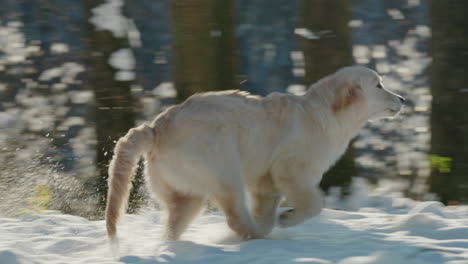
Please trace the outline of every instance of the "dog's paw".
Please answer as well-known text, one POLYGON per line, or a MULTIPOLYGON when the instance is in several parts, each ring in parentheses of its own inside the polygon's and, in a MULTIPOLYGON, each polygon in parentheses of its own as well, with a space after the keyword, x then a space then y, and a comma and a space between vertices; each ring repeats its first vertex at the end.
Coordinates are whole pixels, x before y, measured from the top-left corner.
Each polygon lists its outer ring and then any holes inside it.
POLYGON ((290 209, 288 210, 283 212, 279 215, 279 219, 278 223, 280 227, 284 228, 296 225, 296 222, 294 218, 295 211, 294 209, 290 209))

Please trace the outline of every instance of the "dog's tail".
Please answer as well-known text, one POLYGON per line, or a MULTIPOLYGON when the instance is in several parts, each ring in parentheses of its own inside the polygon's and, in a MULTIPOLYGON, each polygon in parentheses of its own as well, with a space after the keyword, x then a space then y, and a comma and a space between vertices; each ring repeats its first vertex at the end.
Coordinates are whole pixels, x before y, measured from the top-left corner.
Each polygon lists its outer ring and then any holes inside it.
POLYGON ((134 177, 134 172, 140 155, 149 151, 153 145, 155 133, 154 129, 147 125, 143 125, 136 128, 131 128, 126 135, 118 140, 114 150, 114 155, 110 163, 108 172, 109 176, 108 181, 108 190, 106 210, 105 212, 107 233, 109 238, 112 240, 116 237, 116 226, 122 211, 126 208, 132 181, 134 177))

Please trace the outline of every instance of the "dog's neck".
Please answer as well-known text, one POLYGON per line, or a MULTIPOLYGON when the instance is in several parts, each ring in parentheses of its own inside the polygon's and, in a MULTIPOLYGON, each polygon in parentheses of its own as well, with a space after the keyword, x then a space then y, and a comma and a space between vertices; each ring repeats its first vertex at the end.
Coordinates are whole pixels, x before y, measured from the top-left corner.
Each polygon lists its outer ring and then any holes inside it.
POLYGON ((335 113, 336 122, 338 131, 342 137, 344 141, 348 142, 357 135, 360 129, 364 126, 367 121, 367 119, 362 116, 359 106, 351 105, 346 111, 342 111, 338 113, 335 113))

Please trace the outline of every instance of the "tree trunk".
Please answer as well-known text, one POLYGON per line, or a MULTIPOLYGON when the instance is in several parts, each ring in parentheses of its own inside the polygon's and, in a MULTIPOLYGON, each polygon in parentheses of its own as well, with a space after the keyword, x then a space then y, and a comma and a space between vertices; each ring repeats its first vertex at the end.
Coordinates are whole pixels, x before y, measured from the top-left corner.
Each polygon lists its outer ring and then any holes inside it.
MULTIPOLYGON (((133 105, 133 100, 130 87, 132 81, 119 81, 115 79, 116 70, 108 63, 111 54, 120 49, 129 47, 127 36, 121 37, 115 37, 112 32, 105 30, 97 30, 94 25, 89 22, 92 15, 92 9, 107 2, 104 0, 85 0, 87 14, 88 28, 88 49, 89 77, 88 84, 94 92, 95 100, 95 109, 94 113, 95 123, 95 130, 97 138, 96 152, 96 163, 98 170, 98 176, 96 181, 88 184, 93 184, 97 191, 99 202, 98 211, 98 215, 102 214, 105 204, 107 193, 108 164, 113 154, 113 149, 116 141, 127 133, 129 129, 135 125, 135 117, 133 105)), ((132 191, 129 208, 134 208, 133 201, 136 195, 136 191, 141 180, 141 176, 139 176, 132 191)))
MULTIPOLYGON (((301 8, 302 12, 300 23, 300 28, 304 28, 312 32, 320 38, 318 39, 311 39, 299 36, 299 46, 303 53, 305 62, 305 84, 310 85, 325 76, 333 73, 341 67, 348 66, 353 63, 352 54, 352 47, 350 30, 348 26, 348 22, 350 18, 350 5, 348 0, 303 0, 301 8)), ((321 183, 322 189, 327 190, 332 186, 344 186, 346 192, 352 177, 356 175, 353 146, 350 146, 347 151, 339 161, 325 174, 321 183)))
POLYGON ((432 33, 431 50, 433 61, 430 71, 431 92, 433 97, 431 120, 431 154, 430 158, 432 167, 429 183, 430 191, 437 194, 444 204, 454 204, 468 201, 468 117, 466 110, 468 103, 468 95, 466 91, 468 80, 468 21, 465 16, 468 9, 468 1, 458 0, 431 0, 430 5, 430 15, 432 27, 432 33))
POLYGON ((234 24, 233 20, 234 4, 234 0, 209 0, 187 1, 171 0, 174 56, 174 76, 175 86, 178 92, 178 100, 182 101, 194 93, 203 91, 236 89, 238 86, 235 81, 236 72, 235 53, 234 24))

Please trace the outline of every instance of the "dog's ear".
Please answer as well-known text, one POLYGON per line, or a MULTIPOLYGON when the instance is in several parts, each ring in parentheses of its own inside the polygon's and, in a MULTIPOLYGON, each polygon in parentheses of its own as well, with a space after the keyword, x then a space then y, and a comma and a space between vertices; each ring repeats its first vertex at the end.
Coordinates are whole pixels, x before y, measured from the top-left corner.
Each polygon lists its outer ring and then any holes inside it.
POLYGON ((332 105, 332 109, 335 113, 343 110, 347 108, 358 101, 362 96, 362 92, 360 86, 358 85, 359 84, 346 82, 336 87, 335 94, 335 99, 332 105))

